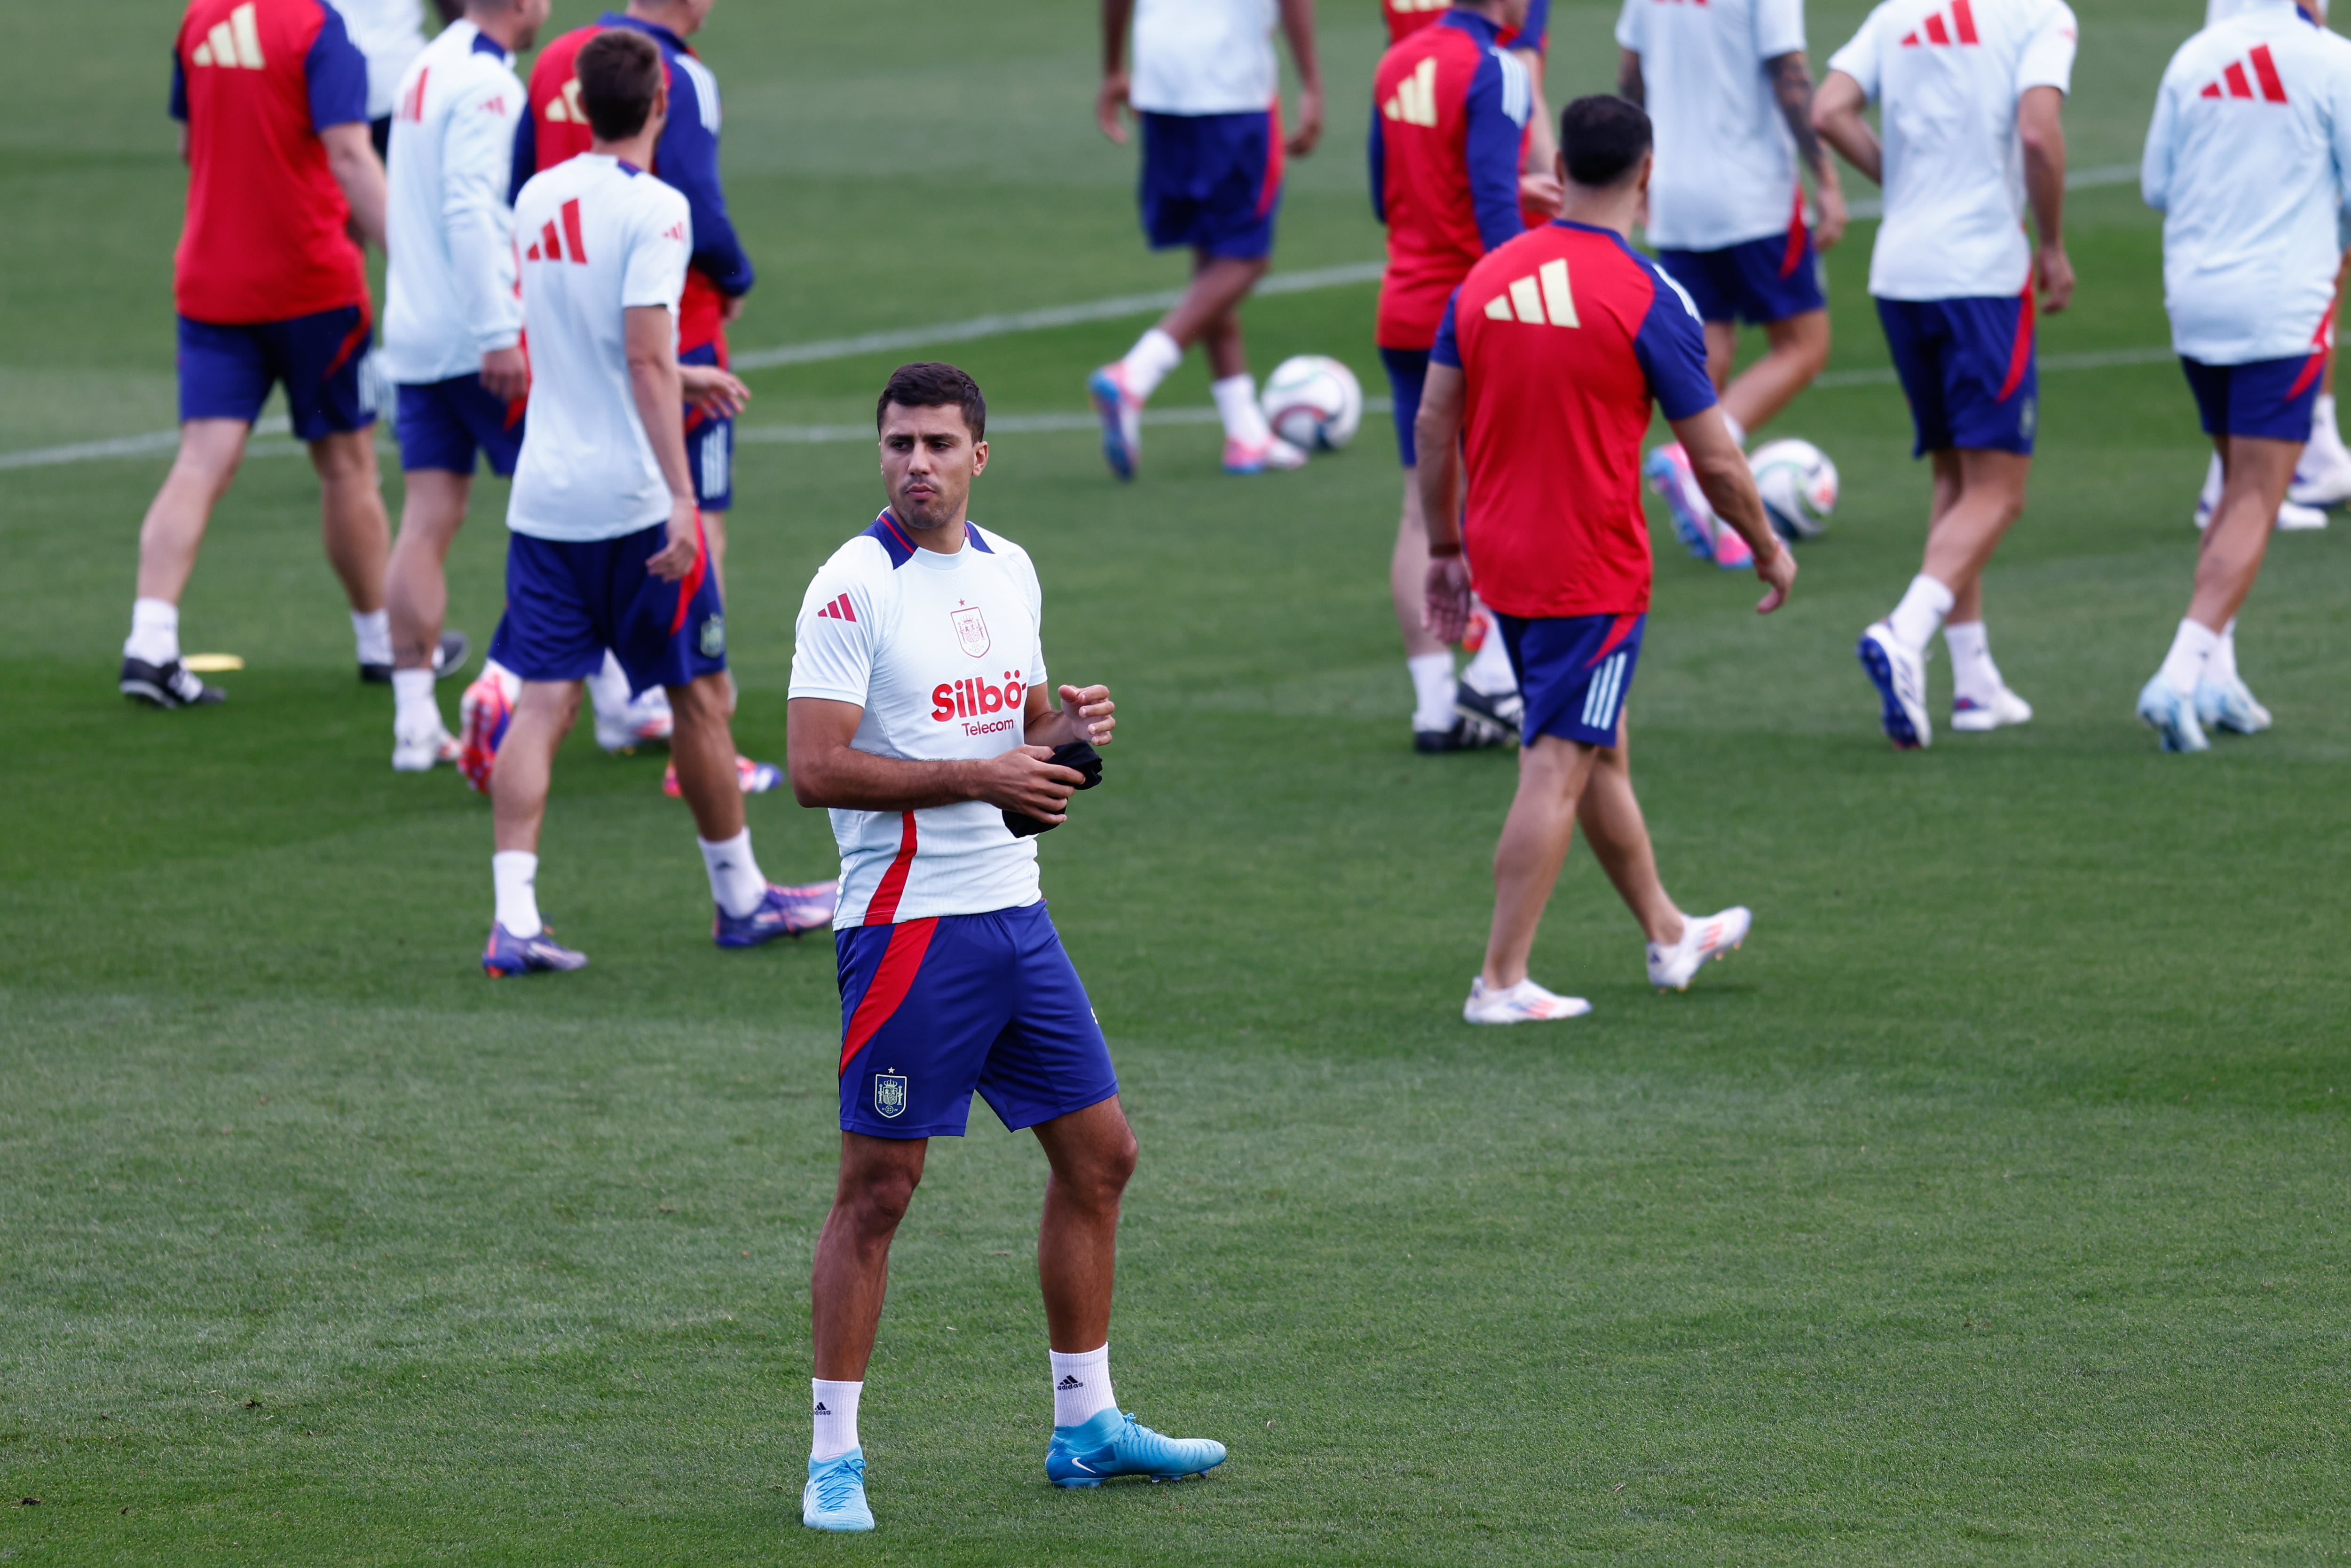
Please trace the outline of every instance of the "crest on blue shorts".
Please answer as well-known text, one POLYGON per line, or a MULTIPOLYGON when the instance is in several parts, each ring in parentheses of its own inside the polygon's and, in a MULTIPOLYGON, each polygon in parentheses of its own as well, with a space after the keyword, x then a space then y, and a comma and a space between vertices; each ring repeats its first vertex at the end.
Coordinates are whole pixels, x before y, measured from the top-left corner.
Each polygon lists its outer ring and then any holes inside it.
POLYGON ((883 1119, 894 1119, 903 1114, 908 1104, 908 1080, 904 1075, 894 1073, 878 1073, 873 1079, 873 1107, 876 1113, 883 1119))
POLYGON ((699 647, 704 656, 713 658, 720 657, 725 652, 726 643, 724 617, 714 613, 704 620, 699 631, 699 647))

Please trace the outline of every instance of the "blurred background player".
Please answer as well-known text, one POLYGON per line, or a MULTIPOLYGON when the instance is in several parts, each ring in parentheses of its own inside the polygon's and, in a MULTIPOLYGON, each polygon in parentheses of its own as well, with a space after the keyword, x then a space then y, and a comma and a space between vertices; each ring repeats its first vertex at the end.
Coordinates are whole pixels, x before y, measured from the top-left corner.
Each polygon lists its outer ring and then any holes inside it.
MULTIPOLYGON (((388 159, 391 131, 399 86, 411 64, 426 45, 423 0, 336 0, 336 8, 343 18, 349 37, 366 59, 368 71, 368 113, 372 141, 380 158, 388 159)), ((465 13, 464 0, 433 0, 443 25, 455 23, 465 13)))
POLYGON ((1313 0, 1102 0, 1103 72, 1097 100, 1097 123, 1114 142, 1128 140, 1120 111, 1130 108, 1141 121, 1144 145, 1140 195, 1144 230, 1153 249, 1188 246, 1196 257, 1193 277, 1181 301, 1137 340, 1125 357, 1093 372, 1088 392, 1102 422, 1104 457, 1119 479, 1133 479, 1138 460, 1140 411, 1194 341, 1203 342, 1212 375, 1211 391, 1227 434, 1222 464, 1228 474, 1300 467, 1307 454, 1273 434, 1260 409, 1243 345, 1238 307, 1269 267, 1285 157, 1310 153, 1323 130, 1323 97, 1314 39, 1313 0), (1283 141, 1278 69, 1271 38, 1277 13, 1301 80, 1297 129, 1283 141), (1134 26, 1134 74, 1124 65, 1130 16, 1134 26))
POLYGON ((1976 732, 2030 720, 2032 707, 2007 687, 1990 654, 1979 579, 2001 538, 2022 511, 2037 421, 2036 310, 2064 309, 2074 285, 2060 231, 2066 153, 2061 115, 2076 47, 2076 20, 2063 0, 1886 0, 1834 57, 1813 106, 1815 130, 1884 192, 1884 216, 1875 241, 1869 285, 1916 426, 1914 454, 1932 456, 1933 491, 1923 567, 1890 615, 1865 630, 1855 652, 1881 697, 1881 725, 1898 748, 1931 743, 1925 672, 1935 631, 1941 627, 1953 661, 1952 728, 1976 732), (1880 102, 1884 145, 1861 113, 1872 99, 1880 102), (2029 240, 2022 221, 2029 199, 2037 240, 2029 240))
POLYGON ((1430 349, 1447 299, 1481 255, 1523 232, 1522 200, 1557 209, 1556 173, 1522 176, 1522 152, 1537 99, 1523 56, 1501 45, 1527 21, 1527 0, 1460 0, 1429 26, 1415 26, 1387 50, 1375 69, 1368 148, 1374 211, 1389 231, 1374 337, 1391 384, 1399 455, 1405 472, 1402 516, 1391 562, 1392 594, 1416 700, 1412 720, 1416 749, 1440 752, 1512 741, 1520 716, 1515 680, 1500 639, 1487 627, 1477 656, 1457 687, 1451 651, 1424 625, 1427 559, 1413 432, 1430 349))
MULTIPOLYGON (((1529 0, 1522 22, 1501 27, 1499 41, 1502 47, 1516 57, 1528 74, 1531 102, 1521 162, 1522 176, 1527 182, 1523 209, 1528 227, 1552 219, 1557 213, 1556 149, 1543 88, 1549 0, 1529 0)), ((1451 7, 1451 0, 1382 0, 1382 14, 1390 47, 1415 33, 1439 22, 1451 7)))
POLYGON ((732 759, 722 600, 706 552, 687 469, 675 350, 676 317, 691 243, 687 199, 648 172, 667 99, 661 52, 641 32, 614 28, 587 42, 574 60, 592 148, 526 183, 516 204, 525 330, 534 361, 529 412, 510 500, 507 604, 492 654, 522 683, 490 782, 494 805, 496 918, 482 964, 490 976, 580 968, 585 956, 557 945, 542 925, 535 896, 537 849, 555 751, 577 714, 582 681, 613 650, 634 685, 666 686, 677 722, 672 746, 684 796, 693 810, 715 904, 714 938, 721 947, 748 946, 829 924, 833 883, 785 888, 767 883, 754 857, 732 759))
POLYGON ((1686 919, 1664 890, 1629 775, 1624 705, 1643 638, 1653 571, 1640 497, 1641 444, 1655 404, 1673 426, 1718 513, 1749 541, 1768 591, 1758 611, 1776 611, 1795 578, 1795 561, 1770 528, 1743 456, 1718 413, 1702 325, 1688 296, 1627 242, 1645 205, 1652 164, 1648 117, 1622 97, 1574 100, 1561 116, 1562 218, 1491 251, 1473 267, 1447 308, 1435 342, 1416 432, 1430 557, 1426 601, 1433 631, 1448 638, 1466 622, 1472 581, 1497 612, 1525 701, 1518 789, 1495 853, 1496 906, 1484 963, 1463 1009, 1468 1022, 1504 1024, 1581 1016, 1590 1004, 1548 991, 1526 973, 1538 925, 1577 825, 1646 935, 1649 979, 1661 988, 1684 988, 1700 966, 1742 943, 1751 918, 1744 907, 1686 919), (1458 517, 1451 500, 1458 465, 1467 464, 1467 504, 1458 517))
POLYGON ((393 768, 418 772, 459 757, 433 695, 446 603, 445 556, 466 511, 477 454, 501 476, 512 476, 520 447, 529 374, 523 350, 509 201, 515 127, 526 113, 524 89, 511 68, 514 54, 529 47, 549 13, 550 0, 470 0, 465 17, 448 26, 415 59, 400 81, 392 141, 400 154, 389 167, 388 246, 383 371, 397 389, 396 425, 404 478, 403 507, 387 576, 395 701, 393 768))
POLYGON ((2168 751, 2204 751, 2210 728, 2256 734, 2272 722, 2238 674, 2233 637, 2236 615, 2257 579, 2272 529, 2311 430, 2313 407, 2331 350, 2336 276, 2342 260, 2338 214, 2351 204, 2351 42, 2327 32, 2285 0, 2244 5, 2181 45, 2163 76, 2142 162, 2142 191, 2148 204, 2164 212, 2165 296, 2175 347, 2224 474, 2221 495, 2200 547, 2192 598, 2163 664, 2143 689, 2136 707, 2168 751))
MULTIPOLYGON (((1812 382, 1829 358, 1830 328, 1816 249, 1833 246, 1845 225, 1845 211, 1837 174, 1811 124, 1813 85, 1806 59, 1802 0, 1716 0, 1699 5, 1625 0, 1616 26, 1622 96, 1646 107, 1656 132, 1656 175, 1645 232, 1661 264, 1688 290, 1706 323, 1708 370, 1733 439, 1741 444, 1812 382), (1733 380, 1731 372, 1740 321, 1763 327, 1768 350, 1733 380), (1806 225, 1799 159, 1813 179, 1818 229, 1806 225)), ((1668 443, 1649 455, 1646 471, 1673 515, 1677 532, 1692 553, 1729 569, 1751 564, 1736 531, 1720 534, 1680 446, 1668 443)))
POLYGON ((361 251, 350 232, 383 243, 384 170, 368 137, 366 63, 325 0, 191 0, 177 33, 171 105, 190 172, 185 224, 174 260, 181 430, 177 457, 142 521, 136 594, 119 684, 122 693, 164 708, 218 702, 222 695, 181 664, 178 607, 214 508, 235 476, 254 422, 275 382, 285 385, 294 434, 307 444, 321 485, 325 549, 348 597, 362 677, 389 680, 392 653, 382 591, 389 537, 370 433, 375 415, 362 371, 372 325, 361 251))

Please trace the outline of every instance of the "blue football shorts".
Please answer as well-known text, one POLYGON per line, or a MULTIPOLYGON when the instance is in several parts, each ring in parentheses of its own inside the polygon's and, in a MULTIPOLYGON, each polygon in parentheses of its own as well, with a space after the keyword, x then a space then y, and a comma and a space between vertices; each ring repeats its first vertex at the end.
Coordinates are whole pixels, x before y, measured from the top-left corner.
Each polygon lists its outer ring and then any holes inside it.
POLYGON ((705 545, 685 579, 671 583, 653 575, 645 565, 666 541, 665 522, 611 539, 557 542, 515 532, 509 535, 506 609, 488 655, 526 681, 555 682, 584 679, 601 668, 607 647, 616 655, 636 694, 654 685, 677 686, 726 669, 725 618, 705 545))
POLYGON ((1625 697, 1637 660, 1646 622, 1645 612, 1545 618, 1496 615, 1524 703, 1522 743, 1530 746, 1543 734, 1593 746, 1615 746, 1625 697))
POLYGON ((2214 365, 2182 356, 2181 364, 2198 405, 2204 433, 2210 436, 2231 435, 2307 443, 2313 429, 2314 403, 2322 384, 2326 354, 2323 351, 2235 365, 2214 365))
POLYGON ((1798 224, 1787 233, 1712 250, 1659 249, 1657 263, 1689 293, 1703 322, 1742 321, 1761 326, 1826 308, 1819 260, 1807 228, 1798 224))
POLYGON ((1119 1092, 1115 1072, 1084 988, 1040 900, 1028 906, 847 928, 835 932, 843 1034, 839 1085, 841 1130, 895 1140, 964 1135, 973 1092, 980 1093, 1009 1131, 1032 1126, 1099 1103, 1119 1092))
POLYGON ((1142 113, 1143 148, 1139 198, 1144 227, 1152 247, 1190 246, 1211 256, 1252 259, 1270 255, 1275 218, 1282 193, 1282 165, 1278 119, 1271 111, 1202 115, 1142 113))
POLYGON ((493 472, 503 477, 512 477, 522 444, 527 399, 507 402, 485 388, 477 372, 428 383, 402 383, 398 388, 396 427, 403 471, 436 470, 471 476, 475 470, 477 455, 486 458, 493 472))
POLYGON ((2035 315, 2028 287, 2022 295, 1916 301, 1879 298, 1876 302, 1896 369, 1912 413, 1916 435, 1914 456, 1945 449, 2001 450, 2030 455, 2038 426, 2035 315))
POLYGON ((1394 419, 1400 460, 1405 469, 1416 466, 1416 446, 1415 425, 1430 361, 1429 350, 1408 350, 1380 347, 1379 353, 1391 384, 1394 419))
MULTIPOLYGON (((732 416, 715 416, 690 405, 684 411, 684 433, 689 469, 698 506, 705 511, 728 512, 733 505, 731 464, 736 423, 732 416)), ((680 364, 718 365, 717 346, 714 343, 680 352, 680 364)))
POLYGON ((353 305, 277 321, 248 324, 216 324, 179 316, 177 361, 181 421, 218 418, 254 422, 275 384, 285 385, 294 435, 306 442, 371 427, 377 414, 362 371, 372 327, 365 307, 353 305))

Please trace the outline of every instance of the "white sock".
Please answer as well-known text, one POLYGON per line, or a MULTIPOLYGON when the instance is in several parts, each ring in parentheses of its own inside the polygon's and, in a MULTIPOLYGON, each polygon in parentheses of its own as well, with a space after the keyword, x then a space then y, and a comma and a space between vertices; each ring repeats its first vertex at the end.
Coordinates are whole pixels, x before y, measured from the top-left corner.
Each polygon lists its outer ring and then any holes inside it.
POLYGON ((2344 445, 2337 423, 2335 400, 2332 393, 2320 393, 2314 401, 2313 443, 2335 451, 2342 450, 2344 445))
POLYGON ((1730 415, 1726 409, 1722 413, 1723 420, 1736 444, 1743 449, 1747 444, 1748 433, 1736 418, 1730 415))
POLYGON ((861 1447, 858 1430, 858 1409, 862 1394, 862 1381, 836 1381, 812 1378, 813 1434, 810 1458, 820 1460, 833 1458, 861 1447))
POLYGON ((2204 677, 2218 685, 2230 685, 2239 680, 2233 639, 2236 618, 2232 617, 2222 628, 2205 663, 2202 673, 2204 677))
POLYGON ((1934 634, 1956 601, 1951 590, 1938 580, 1923 573, 1914 578, 1904 597, 1888 618, 1894 635, 1915 652, 1924 655, 1934 634))
POLYGON ((131 633, 124 643, 123 655, 159 666, 167 664, 181 656, 178 638, 179 611, 176 604, 161 600, 141 598, 134 600, 131 633))
POLYGON ((1449 730, 1457 718, 1454 706, 1455 681, 1453 656, 1448 651, 1409 656, 1405 662, 1416 695, 1412 727, 1416 730, 1449 730))
POLYGON ((625 720, 631 699, 629 678, 614 653, 607 649, 601 668, 587 681, 594 713, 609 724, 617 724, 625 720))
POLYGON ((2161 666, 2161 675, 2176 691, 2184 695, 2192 695, 2207 664, 2210 654, 2219 641, 2219 635, 2191 620, 2182 619, 2173 643, 2161 666))
POLYGON ((392 676, 396 730, 408 733, 422 733, 443 727, 434 696, 435 676, 430 668, 419 669, 394 669, 392 676))
POLYGON ((1253 445, 1262 444, 1272 435, 1258 402, 1253 378, 1245 372, 1213 382, 1210 388, 1228 438, 1253 445))
POLYGON ((1054 1421, 1057 1427, 1081 1425, 1102 1410, 1114 1407, 1115 1401, 1108 1366, 1109 1353, 1107 1343, 1093 1352, 1069 1354, 1048 1350, 1053 1381, 1054 1421))
POLYGON ((739 918, 751 913, 765 895, 767 884, 753 853, 747 826, 729 840, 717 841, 697 839, 705 860, 714 901, 731 917, 739 918))
POLYGON ((2198 507, 2199 516, 2209 517, 2218 507, 2222 491, 2224 474, 2220 458, 2216 451, 2210 458, 2203 487, 2199 496, 2198 507))
POLYGON ((494 853, 492 865, 496 897, 496 920, 513 936, 526 938, 538 936, 544 928, 535 898, 535 879, 538 858, 533 852, 502 852, 494 853))
POLYGON ((380 609, 371 612, 350 612, 350 619, 355 639, 357 657, 360 664, 389 665, 393 662, 389 627, 388 610, 380 609))
POLYGON ((1954 696, 1986 703, 2001 689, 2002 680, 1988 649, 1988 632, 1980 620, 1968 622, 1948 622, 1941 629, 1953 663, 1954 696))
MULTIPOLYGON (((1510 663, 1508 650, 1498 623, 1489 611, 1485 612, 1487 630, 1482 643, 1462 674, 1462 680, 1479 695, 1491 696, 1516 690, 1516 674, 1510 663)), ((1484 607, 1473 601, 1474 607, 1481 612, 1484 607)))
POLYGON ((1128 390, 1138 399, 1147 399, 1165 378, 1182 361, 1184 350, 1174 339, 1155 325, 1142 335, 1120 362, 1128 390))

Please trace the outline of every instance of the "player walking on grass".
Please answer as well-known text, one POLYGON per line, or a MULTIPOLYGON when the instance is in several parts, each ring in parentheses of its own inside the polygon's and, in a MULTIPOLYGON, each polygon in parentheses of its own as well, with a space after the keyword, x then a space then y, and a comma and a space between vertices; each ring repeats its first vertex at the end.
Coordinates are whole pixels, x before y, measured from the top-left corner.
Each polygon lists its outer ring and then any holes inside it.
POLYGON ((496 915, 482 964, 491 976, 580 967, 585 956, 557 945, 542 924, 535 895, 537 850, 555 750, 576 716, 582 682, 613 649, 635 686, 664 685, 677 719, 673 747, 684 795, 693 810, 716 910, 713 936, 720 946, 749 946, 828 924, 833 883, 782 888, 767 883, 751 851, 728 723, 723 605, 702 538, 684 455, 674 320, 691 243, 686 199, 645 172, 667 103, 660 53, 643 35, 617 28, 590 40, 577 55, 582 111, 595 133, 591 151, 529 181, 516 204, 524 324, 535 362, 527 426, 510 498, 507 605, 491 655, 522 682, 493 775, 496 915))
POLYGON ((2314 405, 2332 345, 2335 276, 2341 258, 2337 214, 2351 203, 2351 43, 2303 16, 2289 0, 2267 0, 2199 32, 2179 48, 2163 77, 2142 161, 2142 188, 2147 204, 2164 212, 2165 295, 2176 349, 2224 473, 2221 497, 2201 543, 2192 598, 2163 664, 2140 693, 2137 711, 2169 751, 2205 751, 2211 727, 2251 734, 2268 728, 2272 718, 2238 675, 2233 641, 2236 616, 2256 580, 2273 524, 2311 433, 2314 405))
POLYGON ((509 193, 514 127, 526 112, 523 87, 511 69, 514 53, 529 47, 549 13, 550 0, 471 0, 465 17, 443 30, 399 78, 392 140, 401 154, 389 167, 387 289, 382 363, 398 393, 397 422, 406 494, 387 580, 393 660, 395 770, 421 772, 460 755, 435 704, 434 654, 441 641, 447 595, 444 559, 467 507, 478 453, 500 476, 512 476, 519 451, 529 375, 522 348, 509 193))
POLYGON ((1412 722, 1416 750, 1439 753, 1513 739, 1520 715, 1516 685, 1499 638, 1488 628, 1478 654, 1457 687, 1451 651, 1424 625, 1427 534, 1422 518, 1413 430, 1430 351, 1447 298, 1480 256, 1522 232, 1522 196, 1557 210, 1558 182, 1548 167, 1531 191, 1521 174, 1521 152, 1535 108, 1533 82, 1521 57, 1500 41, 1527 23, 1527 0, 1460 0, 1434 26, 1412 29, 1385 53, 1375 70, 1368 147, 1374 211, 1389 231, 1374 337, 1391 384, 1398 449, 1405 473, 1403 509, 1391 562, 1391 590, 1416 699, 1412 722))
POLYGON ((1175 1479, 1223 1462, 1221 1443, 1165 1437, 1118 1411, 1107 1366, 1120 1197, 1137 1157, 1105 1040, 1040 893, 1035 840, 1007 826, 1016 816, 1058 825, 1083 776, 1048 758, 1069 743, 1108 746, 1116 720, 1107 687, 1062 685, 1054 709, 1040 641, 1041 590, 1029 554, 967 519, 970 485, 987 465, 984 399, 970 377, 951 365, 917 362, 893 372, 876 408, 887 508, 818 571, 799 612, 790 692, 789 747, 793 791, 803 805, 828 807, 843 861, 835 927, 844 1027, 839 1085, 842 1141, 837 1195, 817 1246, 812 1280, 813 1437, 802 1521, 826 1531, 872 1530, 856 1417, 886 1290, 888 1248, 921 1177, 929 1138, 962 1135, 976 1090, 1010 1130, 1033 1127, 1050 1166, 1039 1244, 1055 1412, 1045 1470, 1057 1486, 1087 1488, 1123 1475, 1175 1479))
MULTIPOLYGON (((1811 124, 1813 86, 1806 59, 1802 0, 1716 0, 1701 5, 1625 0, 1616 26, 1622 95, 1647 108, 1656 131, 1657 180, 1645 229, 1661 264, 1690 292, 1706 324, 1709 377, 1721 394, 1722 416, 1739 444, 1776 415, 1815 378, 1828 361, 1830 329, 1816 250, 1833 246, 1844 229, 1845 213, 1837 174, 1811 124), (1740 321, 1763 327, 1769 350, 1734 380, 1730 375, 1740 321), (1813 176, 1820 226, 1805 223, 1799 159, 1813 176)), ((1719 529, 1681 448, 1668 443, 1649 455, 1646 473, 1667 503, 1681 538, 1694 555, 1736 570, 1750 565, 1743 539, 1719 529)))
POLYGON ((2060 234, 2066 153, 2061 115, 2075 50, 2076 21, 2064 0, 1885 0, 1837 54, 1813 104, 1813 124, 1823 138, 1885 191, 1885 214, 1873 249, 1870 287, 1916 426, 1914 455, 1932 457, 1933 490, 1924 565, 1892 613, 1863 632, 1856 653, 1881 697, 1883 729, 1899 748, 1925 747, 1932 740, 1925 675, 1932 638, 1940 626, 1954 663, 1952 728, 1978 732, 2030 720, 2032 706, 2007 687, 1989 652, 1980 578, 2000 539, 2022 513, 2038 421, 2035 308, 2056 312, 2069 304, 2074 278, 2060 234), (1862 117, 1868 101, 1880 101, 1884 142, 1862 117), (2028 241, 2022 221, 2029 201, 2038 242, 2028 241))
POLYGON ((370 432, 375 416, 361 371, 372 325, 361 254, 348 229, 381 245, 384 232, 384 170, 369 141, 366 62, 325 0, 191 0, 175 41, 171 105, 190 172, 185 224, 175 258, 181 438, 176 460, 141 523, 136 595, 118 685, 124 694, 167 709, 221 701, 223 695, 182 664, 178 607, 211 517, 239 466, 253 423, 274 384, 284 382, 295 435, 306 443, 319 477, 326 551, 348 597, 362 677, 389 679, 391 652, 383 591, 389 536, 370 432))
POLYGON ((1119 479, 1133 479, 1138 461, 1140 414, 1148 398, 1196 340, 1204 343, 1212 373, 1211 392, 1227 432, 1223 465, 1228 473, 1249 474, 1301 466, 1307 455, 1270 430, 1246 362, 1238 309, 1270 264, 1285 155, 1302 158, 1313 150, 1323 126, 1322 91, 1314 39, 1313 0, 1102 0, 1103 73, 1097 101, 1097 125, 1114 142, 1128 140, 1120 111, 1131 107, 1142 122, 1144 146, 1140 196, 1144 226, 1153 249, 1189 246, 1195 256, 1194 277, 1181 301, 1118 360, 1094 371, 1087 389, 1102 421, 1104 458, 1119 479), (1278 14, 1301 82, 1298 128, 1284 142, 1280 121, 1277 64, 1270 37, 1278 14), (1134 76, 1124 67, 1129 19, 1134 23, 1134 76))
POLYGON ((1748 541, 1768 591, 1758 612, 1777 610, 1795 579, 1795 561, 1770 528, 1743 456, 1721 418, 1708 369, 1704 329, 1688 295, 1627 242, 1646 201, 1652 166, 1649 120, 1625 99, 1592 96, 1567 105, 1559 128, 1564 196, 1561 220, 1512 240, 1479 261, 1453 298, 1438 328, 1416 434, 1431 559, 1426 599, 1432 631, 1454 636, 1467 619, 1472 583, 1497 612, 1525 701, 1518 788, 1495 854, 1496 906, 1486 956, 1463 1010, 1469 1022, 1501 1024, 1581 1016, 1590 1004, 1548 991, 1526 973, 1536 930, 1577 825, 1646 935, 1649 979, 1661 988, 1684 988, 1701 965, 1743 942, 1751 916, 1742 906, 1701 918, 1684 917, 1662 886, 1628 770, 1624 706, 1643 639, 1653 571, 1640 497, 1641 444, 1655 404, 1675 429, 1716 512, 1748 541), (1467 462, 1467 505, 1458 526, 1452 505, 1458 465, 1467 462))

